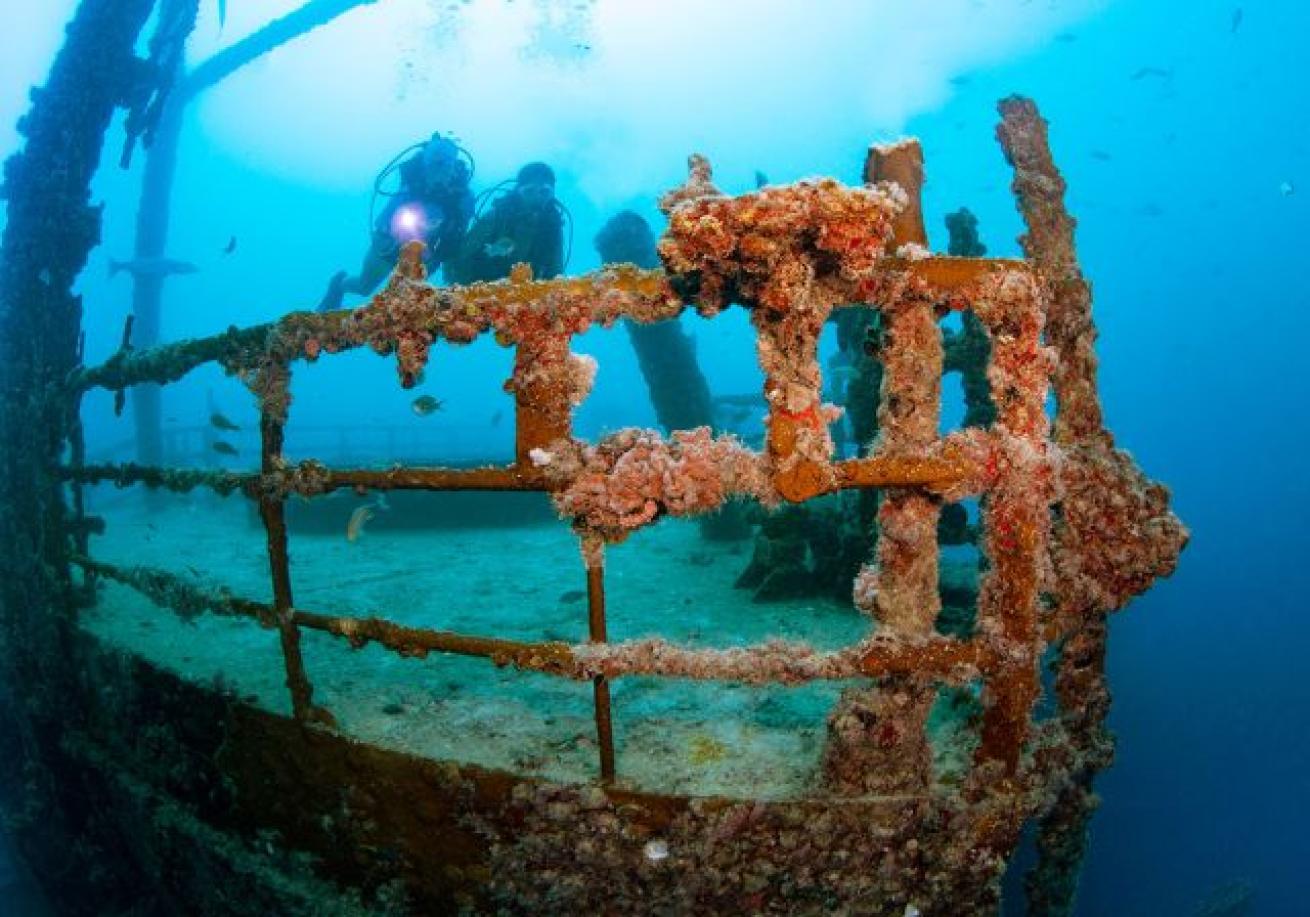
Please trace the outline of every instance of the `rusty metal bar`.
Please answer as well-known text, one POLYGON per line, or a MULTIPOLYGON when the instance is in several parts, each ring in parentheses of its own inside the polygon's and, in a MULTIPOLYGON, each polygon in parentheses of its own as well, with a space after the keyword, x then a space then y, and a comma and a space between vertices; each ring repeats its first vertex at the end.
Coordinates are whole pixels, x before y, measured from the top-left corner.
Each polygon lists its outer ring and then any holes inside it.
POLYGON ((1025 254, 1051 283, 1052 295, 1046 314, 1046 337, 1061 355, 1052 375, 1058 408, 1053 431, 1056 443, 1109 442, 1097 389, 1097 361, 1094 349, 1097 332, 1091 315, 1091 289, 1078 263, 1073 236, 1076 222, 1064 206, 1065 181, 1055 166, 1048 142, 1047 126, 1032 100, 1013 95, 998 104, 1002 119, 996 131, 1004 154, 1015 171, 1012 186, 1027 232, 1019 239, 1025 254))
POLYGON ((59 468, 58 472, 62 479, 79 484, 112 484, 120 489, 137 483, 150 488, 160 488, 181 493, 205 486, 224 496, 237 491, 247 491, 257 486, 261 479, 260 474, 184 468, 165 468, 134 463, 81 465, 77 463, 75 455, 73 465, 59 468))
MULTIPOLYGON (((315 707, 312 702, 313 690, 305 670, 300 644, 300 633, 293 615, 293 602, 288 553, 288 538, 285 517, 285 499, 282 495, 266 492, 259 497, 259 509, 266 531, 276 619, 286 672, 286 683, 291 696, 293 712, 297 720, 332 725, 331 715, 324 709, 315 707)), ((261 400, 261 466, 264 474, 274 474, 280 465, 284 438, 284 410, 289 401, 290 373, 285 364, 272 363, 265 366, 258 378, 257 393, 261 400)))
POLYGON ((95 560, 87 556, 72 555, 69 562, 99 577, 117 582, 135 590, 159 606, 175 612, 179 617, 188 620, 207 612, 226 617, 242 617, 254 619, 268 629, 276 626, 274 607, 269 604, 246 599, 223 592, 210 591, 163 569, 141 566, 125 567, 95 560))
POLYGON ((876 455, 868 458, 845 460, 835 464, 838 488, 884 488, 893 486, 910 487, 925 487, 935 490, 946 490, 962 484, 974 475, 974 471, 960 458, 948 456, 917 457, 902 455, 876 455))
POLYGON ((921 203, 921 193, 924 180, 924 171, 922 150, 918 139, 907 139, 892 144, 871 146, 864 166, 864 182, 871 184, 883 181, 891 181, 899 185, 907 195, 908 203, 895 218, 890 249, 895 252, 903 244, 927 245, 927 237, 921 203))
POLYGON ((566 366, 569 356, 570 334, 554 333, 541 335, 518 343, 515 351, 514 386, 516 433, 516 464, 522 468, 532 468, 531 452, 536 449, 547 449, 552 443, 571 437, 570 399, 566 381, 559 369, 566 366))
MULTIPOLYGON (((338 352, 369 345, 355 317, 361 310, 344 310, 331 313, 292 313, 278 321, 238 329, 234 327, 218 335, 140 349, 121 349, 98 366, 81 368, 70 377, 67 388, 74 393, 97 387, 117 391, 145 382, 167 384, 179 380, 199 366, 216 361, 228 368, 254 370, 265 357, 273 354, 284 360, 316 359, 319 352, 338 352)), ((638 302, 675 298, 664 272, 611 268, 583 276, 519 284, 480 284, 465 288, 431 288, 433 301, 428 310, 433 316, 472 311, 479 318, 501 299, 520 307, 556 297, 592 295, 598 302, 604 299, 608 283, 616 282, 638 302)), ((889 278, 903 273, 943 295, 965 291, 986 275, 1000 269, 1033 272, 1033 266, 1021 260, 932 256, 913 260, 889 255, 883 259, 878 271, 889 278)), ((644 313, 629 309, 621 313, 634 322, 652 322, 671 318, 677 311, 668 310, 644 313)), ((495 329, 488 323, 475 326, 473 336, 495 329)), ((832 308, 858 307, 863 304, 838 302, 832 308)))
MULTIPOLYGON (((927 792, 932 782, 932 753, 926 725, 936 694, 936 685, 918 669, 890 675, 870 688, 843 695, 830 722, 830 734, 823 765, 826 785, 849 795, 927 792)), ((856 580, 856 603, 894 638, 921 640, 932 636, 939 609, 937 525, 940 501, 918 488, 889 486, 880 493, 875 562, 862 568, 856 580)), ((880 453, 890 456, 905 455, 914 463, 938 445, 943 350, 934 299, 910 293, 883 305, 882 389, 878 403, 880 453)), ((865 169, 865 182, 895 181, 906 193, 906 203, 894 221, 889 249, 926 245, 920 194, 923 181, 922 151, 916 140, 871 147, 865 169)), ((949 470, 954 478, 965 469, 959 464, 949 470)))
MULTIPOLYGON (((589 642, 601 644, 607 643, 604 578, 604 546, 597 536, 585 536, 583 544, 583 555, 585 561, 588 607, 589 642)), ((606 675, 598 674, 592 678, 593 688, 594 710, 597 732, 601 779, 607 783, 613 783, 616 773, 610 690, 606 675)))
POLYGON ((351 470, 329 470, 323 482, 324 489, 363 488, 379 490, 498 491, 546 491, 546 486, 537 469, 507 466, 464 469, 404 467, 380 471, 363 469, 351 470))
MULTIPOLYGON (((548 491, 551 487, 536 467, 494 466, 476 468, 402 467, 387 469, 332 469, 317 465, 317 473, 304 475, 304 484, 296 484, 296 470, 306 464, 290 465, 271 474, 150 466, 128 463, 61 466, 57 471, 64 480, 86 484, 112 484, 119 488, 136 484, 184 493, 204 486, 224 496, 238 491, 254 496, 267 489, 283 489, 306 497, 341 489, 460 491, 548 491)), ((963 457, 945 452, 937 456, 879 455, 833 463, 836 488, 877 488, 889 486, 922 486, 936 491, 954 488, 977 474, 963 457)))
POLYGON ((378 618, 362 618, 326 615, 297 609, 292 612, 292 619, 299 626, 327 633, 346 640, 354 647, 361 648, 372 641, 403 657, 423 658, 433 651, 488 659, 498 666, 513 665, 521 669, 575 678, 579 678, 579 666, 569 644, 557 641, 531 642, 467 635, 451 632, 408 627, 378 618))
POLYGON ((1007 775, 1016 773, 1030 729, 1032 710, 1040 690, 1038 663, 1042 636, 1038 616, 1042 564, 1046 556, 1052 494, 1052 468, 1046 452, 1049 425, 1044 409, 1049 383, 1047 355, 1041 342, 1045 301, 1040 287, 1028 277, 1002 276, 977 311, 991 344, 990 392, 998 413, 992 430, 1000 445, 997 476, 982 505, 983 545, 991 566, 982 580, 978 601, 978 633, 993 646, 1000 664, 984 685, 984 712, 977 760, 1001 762, 1007 775))
MULTIPOLYGON (((752 684, 781 683, 793 685, 809 682, 914 673, 945 682, 960 683, 994 667, 995 657, 983 643, 932 636, 918 641, 894 641, 881 636, 835 652, 817 652, 809 645, 775 641, 760 647, 716 650, 684 647, 655 639, 616 644, 592 643, 573 645, 557 641, 528 642, 403 626, 384 619, 328 615, 294 608, 291 617, 296 625, 344 639, 356 650, 373 642, 402 657, 424 658, 432 651, 487 659, 496 665, 574 679, 650 676, 732 681, 752 684)), ((202 588, 168 571, 142 566, 124 567, 74 555, 71 562, 101 577, 135 589, 156 604, 189 619, 206 612, 224 616, 250 618, 269 628, 278 626, 276 606, 202 588)))
POLYGON ((140 349, 121 349, 100 365, 79 370, 69 381, 69 388, 76 392, 98 387, 118 391, 144 381, 165 384, 176 381, 197 367, 213 361, 236 365, 250 355, 264 353, 275 336, 280 323, 266 323, 242 329, 231 328, 220 335, 140 349))

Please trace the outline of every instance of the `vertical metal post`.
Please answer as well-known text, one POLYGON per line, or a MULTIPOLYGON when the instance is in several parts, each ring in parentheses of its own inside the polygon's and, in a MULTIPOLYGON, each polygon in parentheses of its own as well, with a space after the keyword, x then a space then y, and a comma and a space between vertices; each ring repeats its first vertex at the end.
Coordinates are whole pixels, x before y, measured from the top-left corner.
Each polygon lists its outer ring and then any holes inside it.
MULTIPOLYGON (((583 548, 586 570, 589 622, 589 641, 600 643, 607 642, 605 608, 603 543, 594 536, 584 536, 583 548)), ((602 674, 593 678, 593 692, 601 775, 602 782, 611 783, 615 780, 615 757, 613 735, 610 692, 607 680, 602 674)))
MULTIPOLYGON (((874 687, 843 695, 825 761, 828 785, 847 793, 916 794, 927 792, 932 778, 932 755, 925 725, 937 690, 931 680, 913 673, 882 678, 874 687)), ((874 565, 860 576, 872 576, 872 588, 862 608, 875 616, 881 628, 897 636, 918 640, 932 633, 940 606, 937 543, 938 502, 918 487, 889 487, 881 491, 874 565)), ((932 302, 920 297, 909 297, 883 306, 882 384, 877 411, 881 455, 921 454, 938 442, 943 358, 941 336, 932 302)), ((895 222, 891 246, 926 243, 920 197, 923 176, 922 153, 917 141, 872 147, 865 169, 866 182, 895 181, 906 191, 907 203, 895 222)))
POLYGON ((993 371, 989 375, 997 417, 993 429, 998 437, 996 448, 1005 451, 1000 476, 982 504, 983 543, 990 566, 979 588, 977 633, 996 650, 997 663, 984 684, 984 711, 977 760, 1000 762, 1008 775, 1017 771, 1030 728, 1031 714, 1040 688, 1038 672, 1038 611, 1043 558, 1047 549, 1051 494, 1046 443, 1048 427, 1044 404, 1048 387, 1044 372, 1029 372, 1030 378, 1018 377, 1013 368, 1042 365, 1042 320, 1046 303, 1038 286, 1010 290, 1010 303, 979 313, 991 339, 993 371))
MULTIPOLYGON (((300 632, 292 617, 293 603, 288 554, 284 496, 264 493, 259 500, 261 518, 266 528, 276 619, 286 672, 286 683, 291 695, 293 714, 298 721, 333 725, 333 719, 327 711, 312 704, 312 688, 305 671, 300 644, 300 632)), ((285 364, 274 364, 260 371, 261 419, 260 423, 262 472, 269 474, 278 468, 282 456, 285 419, 282 414, 289 399, 289 370, 285 364)))

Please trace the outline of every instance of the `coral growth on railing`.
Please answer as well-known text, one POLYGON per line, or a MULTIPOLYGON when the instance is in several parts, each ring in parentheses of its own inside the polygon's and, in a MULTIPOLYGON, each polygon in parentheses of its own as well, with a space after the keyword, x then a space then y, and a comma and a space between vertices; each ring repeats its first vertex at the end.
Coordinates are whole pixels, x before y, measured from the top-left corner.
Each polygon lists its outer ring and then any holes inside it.
POLYGON ((1103 429, 1095 388, 1090 297, 1072 252, 1072 226, 1032 103, 1006 100, 1001 135, 1028 227, 1026 261, 931 256, 927 251, 918 197, 923 161, 914 141, 872 150, 864 188, 822 179, 727 198, 713 187, 708 161, 693 156, 689 182, 663 199, 670 225, 659 246, 667 273, 614 266, 583 277, 536 282, 522 265, 508 281, 442 289, 427 284, 417 243, 406 249, 388 286, 362 308, 325 314, 293 313, 274 323, 143 351, 127 350, 70 378, 71 398, 95 385, 117 391, 140 382, 170 382, 212 360, 245 381, 260 403, 263 450, 260 470, 245 474, 119 465, 64 468, 68 480, 243 493, 257 501, 266 527, 274 591, 271 605, 205 592, 158 571, 116 568, 80 556, 85 571, 129 584, 185 616, 204 610, 254 617, 280 632, 296 717, 330 724, 330 715, 315 704, 298 643, 302 627, 328 632, 358 647, 374 642, 398 654, 458 653, 595 683, 601 774, 609 782, 615 771, 607 679, 637 674, 784 684, 865 676, 879 681, 845 692, 831 716, 822 774, 824 791, 855 798, 868 794, 922 796, 934 791, 925 724, 938 684, 982 680, 984 704, 972 792, 1026 799, 1006 818, 990 814, 983 847, 1011 850, 1021 821, 1063 792, 1042 838, 1051 843, 1088 811, 1090 777, 1104 762, 1103 617, 1172 568, 1187 537, 1160 486, 1149 483, 1103 429), (286 549, 285 500, 342 489, 531 490, 547 492, 580 537, 587 576, 590 641, 530 643, 412 628, 376 618, 332 617, 296 607, 286 549), (741 496, 772 506, 850 488, 879 488, 876 552, 853 582, 854 603, 877 621, 872 636, 832 653, 785 641, 732 650, 692 649, 656 639, 612 645, 605 641, 604 547, 665 516, 701 515, 741 496), (465 344, 485 333, 516 352, 506 385, 517 401, 515 462, 495 468, 334 469, 315 461, 288 464, 281 450, 294 364, 361 347, 395 356, 400 385, 414 385, 436 343, 465 344), (596 364, 570 352, 571 338, 624 317, 643 324, 676 317, 687 304, 710 317, 732 302, 751 310, 768 411, 766 446, 760 453, 704 427, 671 434, 627 428, 593 444, 572 436, 572 411, 590 391, 596 364), (817 339, 834 312, 863 303, 883 317, 877 439, 865 458, 837 460, 828 428, 841 410, 823 402, 817 339), (938 636, 938 521, 943 505, 972 496, 982 498, 981 547, 989 563, 980 587, 976 633, 965 641, 938 636), (974 349, 987 354, 986 382, 995 421, 942 437, 938 430, 945 351, 939 319, 950 310, 970 312, 974 349), (1065 646, 1057 683, 1061 716, 1033 731, 1039 659, 1050 642, 1065 646), (1053 437, 1045 406, 1051 378, 1058 406, 1053 437))

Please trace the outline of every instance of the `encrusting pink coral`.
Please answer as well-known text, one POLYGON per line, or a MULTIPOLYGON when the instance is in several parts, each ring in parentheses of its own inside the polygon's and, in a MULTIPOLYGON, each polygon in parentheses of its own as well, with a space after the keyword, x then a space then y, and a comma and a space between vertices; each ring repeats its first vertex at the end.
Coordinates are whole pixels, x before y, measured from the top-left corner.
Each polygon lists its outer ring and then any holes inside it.
POLYGON ((622 541, 634 530, 664 515, 686 516, 713 511, 731 496, 750 496, 767 504, 775 501, 760 457, 731 436, 714 437, 707 426, 675 433, 666 440, 657 431, 632 428, 621 430, 593 445, 562 441, 546 450, 551 459, 541 467, 548 481, 561 487, 552 496, 560 514, 572 519, 579 530, 595 533, 612 543, 622 541))
POLYGON ((869 301, 878 285, 878 265, 890 240, 892 218, 906 201, 897 186, 849 187, 831 179, 814 179, 731 198, 719 195, 694 172, 685 190, 668 196, 669 229, 658 248, 667 270, 695 296, 698 310, 709 316, 721 310, 733 299, 779 312, 792 311, 818 299, 829 303, 869 301))
POLYGON ((775 485, 784 498, 797 501, 834 489, 830 424, 840 416, 840 409, 821 402, 822 381, 817 359, 818 338, 831 311, 839 304, 870 300, 884 281, 878 270, 891 237, 893 216, 906 204, 904 194, 893 184, 851 188, 830 179, 809 180, 728 199, 711 184, 709 164, 703 157, 692 157, 688 183, 661 200, 671 224, 658 249, 676 290, 694 298, 701 314, 714 315, 735 299, 752 309, 760 365, 766 375, 765 396, 770 406, 768 456, 775 485))

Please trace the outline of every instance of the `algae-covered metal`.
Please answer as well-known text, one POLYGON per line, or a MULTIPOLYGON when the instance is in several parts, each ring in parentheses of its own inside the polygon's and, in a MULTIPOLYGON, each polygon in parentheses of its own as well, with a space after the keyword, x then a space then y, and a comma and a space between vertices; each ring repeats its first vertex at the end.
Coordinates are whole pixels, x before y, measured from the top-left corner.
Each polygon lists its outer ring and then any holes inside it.
MULTIPOLYGON (((242 873, 259 889, 214 911, 342 909, 548 913, 977 913, 996 907, 1000 875, 1026 821, 1040 818, 1042 861, 1029 892, 1046 914, 1066 908, 1095 773, 1107 763, 1104 616, 1171 570, 1187 537, 1161 487, 1148 481, 1105 431, 1096 394, 1090 304, 1042 122, 1028 100, 1004 101, 1001 135, 1026 223, 1025 260, 933 256, 927 251, 918 196, 923 167, 917 142, 874 148, 862 187, 819 179, 728 197, 714 187, 708 161, 693 156, 689 183, 664 198, 670 225, 659 245, 665 271, 613 266, 585 276, 537 282, 521 270, 505 282, 439 289, 426 282, 419 251, 407 248, 388 286, 361 309, 323 314, 293 313, 274 323, 152 349, 125 349, 101 366, 74 369, 78 310, 43 311, 11 219, 4 250, 7 336, 2 341, 6 386, 6 520, 42 549, 40 571, 6 565, 7 678, 27 695, 13 707, 32 731, 25 757, 98 786, 105 796, 65 833, 104 837, 107 813, 145 811, 129 857, 166 894, 196 894, 193 876, 162 846, 186 835, 204 868, 242 873), (345 489, 545 491, 576 532, 586 572, 589 640, 532 642, 403 626, 390 620, 325 614, 296 605, 287 553, 285 501, 345 489), (774 506, 848 489, 879 489, 876 551, 851 583, 855 604, 878 623, 870 637, 835 651, 782 641, 723 651, 660 640, 607 642, 603 549, 663 517, 707 513, 738 497, 774 506), (594 683, 598 760, 594 784, 569 785, 367 748, 336 731, 331 712, 316 702, 299 638, 305 627, 409 657, 444 651, 594 683), (463 345, 485 334, 516 351, 507 390, 516 398, 516 460, 498 467, 361 469, 286 462, 282 448, 295 366, 362 346, 396 357, 399 385, 413 386, 437 341, 463 345), (832 710, 818 784, 801 800, 698 798, 638 792, 623 786, 608 681, 636 674, 759 683, 864 677, 832 710), (710 318, 732 301, 751 310, 768 414, 763 451, 702 428, 669 434, 628 428, 592 444, 573 436, 572 410, 588 396, 596 365, 570 351, 575 336, 622 319, 651 324, 692 307, 710 318), (114 566, 91 557, 76 495, 82 485, 99 481, 243 495, 257 503, 266 530, 272 603, 207 591, 162 571, 114 566), (293 717, 281 718, 137 663, 115 666, 72 624, 73 568, 128 584, 175 613, 241 615, 279 632, 293 717), (79 398, 85 390, 170 382, 214 361, 248 385, 260 408, 261 468, 247 474, 127 465, 84 466, 75 444, 79 398), (877 441, 864 458, 837 459, 816 351, 828 317, 858 304, 878 309, 883 323, 877 441), (943 506, 974 496, 982 500, 981 547, 988 560, 971 637, 938 634, 938 521, 943 506), (985 346, 992 423, 941 436, 938 421, 946 356, 939 320, 949 310, 971 313, 985 346), (961 783, 935 780, 925 721, 939 685, 980 682, 982 709, 972 767, 961 783), (271 855, 253 870, 246 839, 277 830, 286 848, 314 856, 315 870, 271 855), (1057 716, 1034 723, 1041 657, 1058 647, 1057 716), (16 433, 35 416, 60 419, 41 441, 16 433), (151 756, 137 737, 147 721, 161 746, 151 756), (63 731, 52 728, 51 703, 72 712, 63 731), (1044 403, 1053 379, 1057 410, 1053 434, 1044 403), (75 494, 69 523, 63 485, 75 494)), ((42 109, 41 116, 104 133, 104 111, 42 109)), ((10 180, 11 208, 24 208, 24 173, 10 180)), ((91 173, 83 169, 60 194, 83 194, 91 173)), ((57 252, 57 228, 28 230, 57 252)), ((121 54, 141 23, 123 17, 121 54)), ((62 297, 76 271, 61 271, 62 297)))

